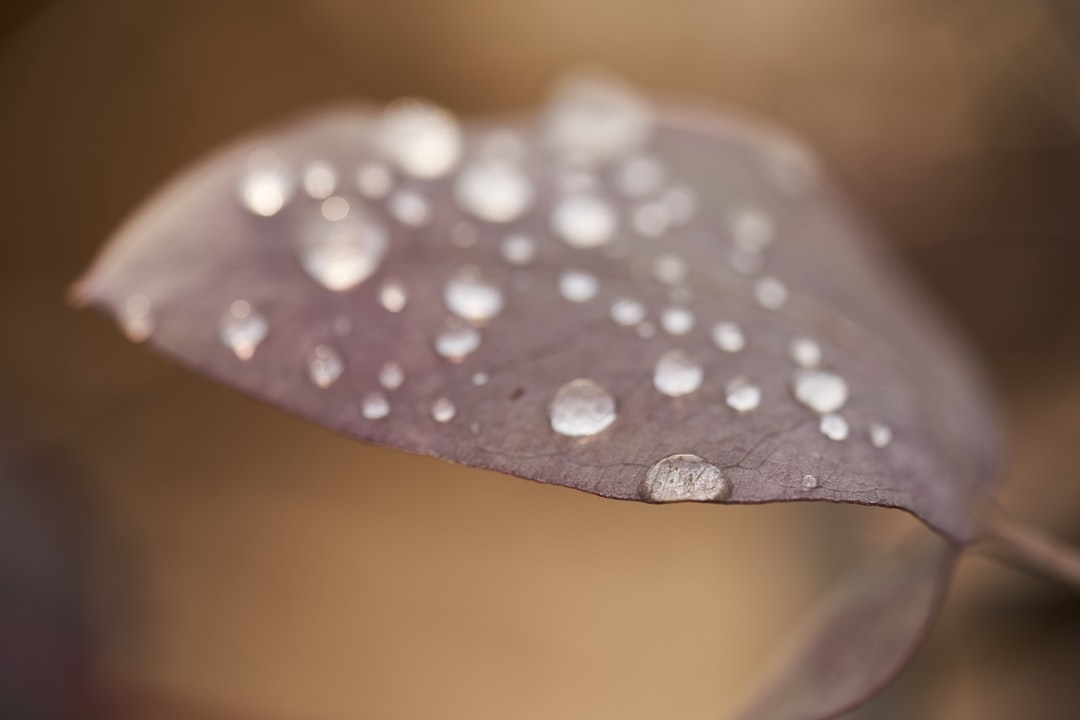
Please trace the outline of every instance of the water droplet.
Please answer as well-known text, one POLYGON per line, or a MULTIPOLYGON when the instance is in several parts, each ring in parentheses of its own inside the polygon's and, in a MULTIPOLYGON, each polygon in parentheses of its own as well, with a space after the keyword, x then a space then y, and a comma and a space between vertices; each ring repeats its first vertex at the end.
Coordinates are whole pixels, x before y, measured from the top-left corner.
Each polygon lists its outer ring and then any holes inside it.
POLYGON ((408 300, 408 293, 403 283, 396 279, 391 278, 383 282, 379 291, 379 300, 384 309, 390 312, 395 313, 401 312, 407 304, 408 300))
POLYGON ((378 374, 378 380, 381 386, 387 390, 395 390, 401 387, 405 381, 405 373, 401 365, 394 361, 387 361, 381 367, 378 374))
POLYGON ((431 412, 432 418, 438 422, 443 423, 448 422, 454 418, 456 414, 456 407, 452 401, 445 397, 440 397, 431 405, 431 412))
POLYGON ((520 234, 514 234, 506 237, 500 244, 500 254, 507 263, 516 266, 524 266, 529 264, 534 260, 536 253, 536 245, 531 237, 520 234))
POLYGON ((295 248, 302 267, 312 278, 328 289, 339 292, 348 290, 364 282, 377 270, 386 254, 388 242, 384 228, 375 220, 353 212, 349 217, 338 221, 329 221, 320 214, 311 218, 300 230, 295 242, 295 248))
POLYGON ((652 113, 647 103, 629 86, 613 78, 597 73, 581 73, 563 80, 554 91, 545 119, 545 135, 549 146, 559 153, 599 161, 605 161, 634 151, 643 146, 651 136, 653 121, 652 113))
POLYGON ((802 483, 802 487, 808 490, 812 490, 818 488, 820 484, 818 478, 814 475, 810 474, 806 474, 803 478, 802 483))
POLYGON ((452 114, 434 105, 413 99, 405 99, 391 103, 386 110, 378 139, 381 148, 405 173, 422 178, 436 178, 449 172, 459 160, 462 148, 461 130, 458 121, 452 114))
POLYGON ((829 413, 822 416, 819 425, 819 429, 822 434, 828 438, 835 441, 841 441, 846 439, 849 435, 850 428, 846 419, 841 415, 833 413, 829 413))
POLYGON ((660 323, 662 328, 671 335, 685 335, 691 331, 695 323, 695 319, 694 315, 688 308, 677 306, 670 306, 663 310, 660 317, 660 323))
POLYGON ((320 209, 322 215, 326 220, 334 222, 344 219, 349 214, 349 204, 347 200, 340 196, 331 196, 322 202, 320 209))
POLYGON ((609 203, 595 195, 581 193, 563 196, 555 205, 551 218, 553 232, 568 245, 577 248, 589 248, 601 246, 610 242, 614 236, 617 224, 615 212, 609 203))
POLYGON ((455 186, 456 198, 461 208, 479 219, 491 222, 508 222, 519 218, 532 204, 534 193, 532 184, 527 174, 517 166, 506 162, 488 161, 470 165, 460 172, 455 186))
POLYGON ((627 158, 616 167, 614 178, 616 188, 626 196, 638 198, 652 195, 658 192, 663 184, 665 177, 665 172, 663 166, 657 158, 641 155, 627 158))
POLYGON ((671 254, 663 254, 656 257, 653 264, 653 269, 654 275, 659 282, 668 285, 679 285, 685 281, 688 271, 687 263, 681 257, 671 254))
POLYGON ((468 355, 476 350, 481 342, 481 335, 479 331, 469 325, 458 325, 445 328, 435 336, 434 344, 437 354, 455 363, 460 362, 468 355))
POLYGON ((762 393, 760 388, 741 377, 737 377, 730 382, 726 388, 725 402, 731 408, 740 413, 749 412, 759 407, 762 397, 762 393))
POLYGON ((391 214, 402 224, 412 227, 422 227, 430 221, 431 215, 431 208, 427 199, 417 191, 409 189, 400 189, 389 197, 388 208, 391 214))
POLYGON ((818 370, 803 369, 793 372, 793 390, 795 398, 801 403, 816 412, 822 414, 832 413, 843 407, 849 396, 848 386, 844 378, 834 373, 818 370))
POLYGON ((590 379, 581 378, 570 381, 559 388, 554 395, 549 406, 549 413, 551 425, 554 431, 562 435, 574 437, 584 437, 598 434, 610 426, 617 417, 615 398, 603 386, 590 379))
POLYGON ((502 310, 504 303, 502 291, 495 285, 482 277, 477 269, 468 266, 451 278, 445 285, 443 295, 444 301, 449 310, 463 319, 476 323, 486 322, 497 316, 502 310))
POLYGON ((596 276, 582 271, 574 270, 568 270, 561 274, 559 280, 559 294, 567 301, 578 303, 583 303, 593 299, 599 291, 599 282, 596 276))
POLYGON ((662 354, 657 361, 654 370, 653 378, 655 388, 663 394, 672 397, 680 397, 694 392, 701 386, 704 375, 703 367, 697 360, 687 353, 678 349, 673 349, 662 354))
POLYGON ((380 199, 386 197, 393 188, 393 177, 389 169, 381 162, 369 162, 360 166, 357 170, 355 179, 358 191, 364 196, 371 199, 380 199))
POLYGON ((381 419, 387 416, 391 410, 389 401, 383 393, 377 391, 373 391, 366 394, 363 398, 361 404, 361 411, 364 418, 371 420, 381 419))
POLYGON ((651 467, 639 490, 640 496, 646 500, 659 503, 689 501, 715 501, 727 499, 732 494, 732 485, 719 468, 700 457, 692 454, 675 454, 660 460, 651 467))
POLYGON ((149 298, 142 294, 133 294, 127 298, 119 314, 118 320, 121 330, 130 341, 137 343, 145 342, 152 334, 156 327, 156 321, 153 314, 149 298))
POLYGON ((820 365, 822 358, 822 350, 819 344, 812 339, 805 337, 797 337, 790 342, 789 350, 789 354, 793 362, 797 365, 803 368, 814 368, 820 365))
POLYGON ((725 352, 734 353, 742 351, 746 345, 746 341, 745 336, 740 326, 732 322, 719 322, 714 325, 711 332, 711 337, 714 344, 717 348, 725 352))
POLYGON ((886 447, 891 443, 893 436, 892 428, 887 425, 878 421, 875 421, 870 424, 869 431, 870 440, 874 447, 881 449, 886 447))
POLYGON ((267 319, 261 314, 254 310, 248 301, 239 298, 231 304, 229 309, 222 318, 219 329, 219 337, 222 343, 233 351, 237 358, 247 361, 252 357, 260 343, 264 340, 268 333, 269 327, 267 319))
POLYGON ((745 253, 757 255, 762 251, 772 242, 774 235, 774 223, 770 216, 761 211, 752 209, 744 209, 735 213, 731 220, 732 241, 735 248, 745 253))
POLYGON ((642 303, 632 299, 626 298, 620 298, 612 303, 610 310, 610 315, 613 321, 618 325, 626 327, 636 325, 642 321, 646 315, 646 308, 642 303))
POLYGON ((304 166, 302 173, 302 182, 304 190, 309 196, 315 199, 324 199, 333 194, 337 184, 337 173, 329 163, 322 161, 313 161, 304 166))
POLYGON ((269 217, 279 213, 293 195, 294 182, 290 174, 283 170, 277 155, 272 151, 266 148, 253 152, 247 163, 247 172, 240 182, 239 192, 242 203, 247 210, 259 216, 269 217))
POLYGON ((760 305, 766 309, 772 310, 776 310, 782 307, 786 302, 788 298, 788 291, 785 285, 779 279, 770 276, 762 278, 755 283, 754 288, 754 294, 755 298, 760 305))
POLYGON ((487 385, 490 379, 488 373, 480 371, 473 374, 471 378, 472 383, 476 386, 483 386, 487 385))
POLYGON ((344 360, 339 352, 326 344, 320 344, 315 346, 309 358, 308 365, 308 376, 312 383, 323 389, 329 388, 342 374, 345 367, 344 360))

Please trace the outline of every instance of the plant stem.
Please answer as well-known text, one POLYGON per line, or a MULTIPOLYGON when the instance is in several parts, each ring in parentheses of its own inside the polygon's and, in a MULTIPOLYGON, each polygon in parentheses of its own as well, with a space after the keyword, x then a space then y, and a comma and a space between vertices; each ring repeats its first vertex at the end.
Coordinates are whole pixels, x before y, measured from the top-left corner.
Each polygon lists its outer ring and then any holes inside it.
POLYGON ((978 547, 999 559, 1024 569, 1063 582, 1080 591, 1080 549, 1052 537, 1045 532, 997 508, 992 508, 985 514, 982 529, 982 536, 978 547))

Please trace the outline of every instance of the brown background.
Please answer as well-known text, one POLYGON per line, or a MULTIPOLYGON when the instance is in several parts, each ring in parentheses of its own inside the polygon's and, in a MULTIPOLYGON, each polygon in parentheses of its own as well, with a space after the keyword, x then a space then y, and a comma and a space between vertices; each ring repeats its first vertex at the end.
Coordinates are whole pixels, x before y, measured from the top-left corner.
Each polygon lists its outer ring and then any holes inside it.
MULTIPOLYGON (((536 105, 558 72, 584 61, 603 64, 647 88, 693 92, 738 103, 788 124, 819 149, 833 172, 921 274, 986 358, 1011 424, 1005 505, 1080 542, 1080 248, 1080 12, 1068 0, 978 2, 826 0, 583 0, 209 1, 104 0, 99 2, 6 2, 0 12, 0 416, 7 456, 22 458, 0 494, 2 598, 37 633, 25 642, 39 651, 19 671, 42 665, 56 684, 84 680, 122 716, 294 718, 714 718, 732 706, 773 645, 827 583, 902 519, 880 511, 837 507, 651 508, 613 502, 361 446, 230 394, 122 341, 107 320, 63 306, 63 292, 123 216, 175 170, 219 143, 296 110, 339 98, 423 94, 463 113, 536 105)), ((859 714, 867 718, 1068 718, 1080 714, 1080 605, 1073 594, 973 558, 964 563, 944 618, 924 652, 897 686, 859 714)), ((42 704, 44 717, 61 717, 70 703, 46 681, 22 696, 0 681, 0 693, 42 704)))

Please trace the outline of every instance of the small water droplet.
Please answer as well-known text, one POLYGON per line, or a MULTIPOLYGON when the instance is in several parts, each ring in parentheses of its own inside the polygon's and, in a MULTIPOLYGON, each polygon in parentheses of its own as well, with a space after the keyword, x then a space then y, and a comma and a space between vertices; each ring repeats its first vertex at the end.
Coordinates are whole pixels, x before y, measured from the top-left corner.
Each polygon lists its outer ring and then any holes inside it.
POLYGON ((731 408, 740 413, 745 413, 756 409, 761 405, 762 393, 760 388, 741 377, 737 377, 730 382, 726 388, 725 402, 731 408))
POLYGON ((532 204, 534 193, 532 182, 524 171, 510 162, 486 161, 468 166, 459 174, 455 187, 456 200, 463 210, 482 220, 500 223, 512 221, 522 216, 532 204))
POLYGON ((344 360, 339 352, 326 344, 320 344, 315 346, 309 358, 308 365, 308 376, 312 383, 322 389, 329 388, 343 373, 345 366, 344 360))
POLYGON ((639 490, 640 496, 646 500, 660 503, 690 501, 715 501, 727 499, 732 494, 732 485, 719 468, 700 457, 692 454, 675 454, 660 460, 651 467, 639 490))
POLYGON ((388 167, 381 162, 369 162, 361 165, 357 170, 355 179, 358 191, 364 196, 371 199, 378 199, 385 198, 392 190, 394 179, 388 167))
POLYGON ((789 354, 793 362, 797 365, 803 368, 814 368, 820 365, 822 360, 822 350, 819 344, 811 338, 803 337, 797 337, 790 342, 789 350, 789 354))
POLYGON ((653 380, 655 388, 663 394, 672 397, 680 397, 694 392, 701 387, 704 376, 704 371, 702 366, 697 360, 687 353, 679 349, 675 349, 664 352, 658 359, 654 368, 653 380))
POLYGON ((731 219, 732 242, 735 248, 747 254, 759 254, 772 242, 774 235, 774 224, 772 218, 764 212, 754 209, 743 209, 735 213, 731 219))
POLYGON ((565 300, 576 303, 583 303, 592 300, 599 291, 599 281, 596 276, 586 272, 575 270, 567 270, 560 275, 558 288, 560 294, 565 300))
POLYGON ((469 325, 458 325, 445 328, 435 336, 434 344, 437 354, 455 363, 460 362, 468 355, 473 352, 481 345, 481 335, 479 331, 469 325))
POLYGON ((427 199, 417 191, 410 189, 400 189, 391 195, 388 202, 388 208, 392 216, 405 225, 412 227, 421 227, 427 224, 431 218, 431 206, 427 199))
POLYGON ((458 163, 462 149, 461 130, 457 119, 447 111, 434 105, 413 99, 403 99, 390 104, 386 110, 378 138, 381 148, 404 172, 417 177, 429 179, 444 175, 458 163))
POLYGON ((616 188, 626 196, 637 198, 648 196, 657 193, 663 184, 665 177, 664 166, 654 157, 643 155, 625 158, 615 169, 614 179, 616 188))
POLYGON ((294 181, 291 175, 284 170, 276 153, 266 148, 252 152, 247 164, 247 172, 240 182, 239 191, 241 201, 245 208, 253 214, 265 217, 276 215, 292 197, 294 189, 294 181))
POLYGON ((643 146, 652 135, 653 117, 650 107, 631 87, 613 78, 595 72, 577 74, 562 81, 554 91, 545 118, 545 134, 548 145, 558 153, 603 162, 634 151, 643 146))
POLYGON ((328 220, 320 214, 311 218, 301 228, 295 242, 295 248, 302 267, 312 278, 328 289, 339 292, 348 290, 362 283, 375 273, 385 257, 388 241, 384 228, 376 220, 357 213, 352 213, 337 222, 328 220))
POLYGON ((148 297, 142 294, 132 294, 126 300, 118 318, 119 325, 125 336, 131 341, 137 343, 145 342, 152 334, 156 327, 156 321, 152 311, 151 303, 148 297))
POLYGON ((891 427, 879 421, 875 421, 870 424, 869 431, 870 440, 874 447, 881 449, 887 447, 891 442, 893 438, 893 432, 891 427))
POLYGON ((555 205, 551 217, 551 223, 554 234, 569 245, 581 249, 601 246, 610 242, 615 234, 617 223, 616 215, 610 204, 596 195, 580 193, 563 196, 555 205))
POLYGON ((512 266, 524 266, 529 264, 534 260, 536 253, 536 245, 531 237, 520 234, 513 234, 504 238, 500 245, 500 253, 503 259, 512 266))
POLYGON ((340 196, 331 196, 324 200, 320 207, 321 214, 327 220, 333 222, 339 221, 345 218, 349 212, 349 204, 347 200, 340 196))
POLYGON ((695 323, 695 318, 693 313, 687 308, 679 306, 670 306, 663 310, 660 317, 660 323, 662 328, 668 333, 674 335, 685 335, 691 331, 695 323))
POLYGON ((503 293, 496 285, 482 277, 478 269, 467 266, 450 279, 444 287, 443 298, 448 309, 459 317, 474 323, 484 323, 496 317, 504 307, 503 293))
POLYGON ((725 352, 734 353, 742 351, 746 345, 746 338, 740 326, 732 322, 719 322, 714 325, 711 332, 711 337, 714 344, 717 348, 725 352))
POLYGON ((822 414, 832 413, 842 408, 848 399, 849 393, 848 386, 844 378, 834 373, 820 370, 803 369, 793 372, 793 390, 795 398, 801 403, 815 412, 822 414))
POLYGON ((233 302, 222 318, 219 329, 219 337, 223 344, 234 352, 237 358, 247 361, 252 357, 260 343, 266 338, 269 328, 267 319, 261 314, 254 310, 248 301, 239 298, 233 302))
POLYGON ((754 288, 754 295, 756 300, 763 308, 771 310, 777 310, 785 304, 788 298, 788 291, 783 282, 774 277, 769 276, 762 278, 755 283, 754 288))
POLYGON ((387 390, 395 390, 401 387, 405 381, 405 373, 401 365, 396 362, 391 360, 384 363, 381 367, 378 374, 378 380, 381 386, 387 390))
POLYGON ((617 416, 615 399, 606 388, 590 379, 579 378, 562 385, 555 393, 549 406, 549 414, 551 425, 554 431, 562 435, 574 437, 584 437, 598 434, 610 426, 615 420, 617 416))
POLYGON ((371 391, 364 396, 361 403, 361 411, 364 418, 371 420, 381 419, 387 416, 391 409, 389 401, 383 393, 376 391, 371 391))
POLYGON ((490 379, 489 374, 485 372, 480 371, 473 374, 471 378, 472 383, 476 386, 483 386, 487 385, 490 379))
POLYGON ((302 182, 304 190, 309 196, 315 199, 324 199, 333 194, 337 184, 337 174, 334 168, 328 163, 324 161, 313 161, 304 166, 302 173, 302 182))
POLYGON ((454 418, 456 414, 456 407, 452 401, 445 397, 440 397, 434 401, 431 407, 431 417, 438 422, 443 423, 448 422, 454 418))
POLYGON ((808 490, 812 490, 818 488, 820 484, 818 478, 814 475, 810 474, 806 474, 803 478, 802 483, 802 487, 808 490))
POLYGON ((672 254, 663 254, 658 256, 654 259, 653 268, 654 275, 659 282, 668 285, 678 285, 684 282, 688 273, 688 267, 686 261, 680 257, 672 254))
POLYGON ((391 278, 384 281, 381 286, 379 292, 379 300, 384 309, 390 312, 395 313, 401 312, 407 304, 408 300, 408 293, 403 283, 399 280, 391 278))
POLYGON ((822 416, 819 425, 819 429, 822 434, 828 438, 835 441, 841 441, 846 439, 849 435, 850 428, 846 419, 841 415, 833 413, 829 413, 822 416))
POLYGON ((636 325, 644 320, 646 313, 646 309, 643 303, 627 298, 620 298, 614 301, 610 309, 610 315, 613 321, 618 325, 626 327, 636 325))

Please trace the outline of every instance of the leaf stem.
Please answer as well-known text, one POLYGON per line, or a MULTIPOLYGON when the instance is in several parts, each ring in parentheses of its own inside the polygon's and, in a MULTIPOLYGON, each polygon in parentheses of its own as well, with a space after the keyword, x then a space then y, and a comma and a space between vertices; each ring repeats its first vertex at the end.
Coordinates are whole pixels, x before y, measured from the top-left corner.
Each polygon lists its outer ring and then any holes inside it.
POLYGON ((999 560, 1064 583, 1080 591, 1080 549, 1051 536, 1047 533, 995 507, 989 510, 984 516, 980 542, 976 547, 999 560))

